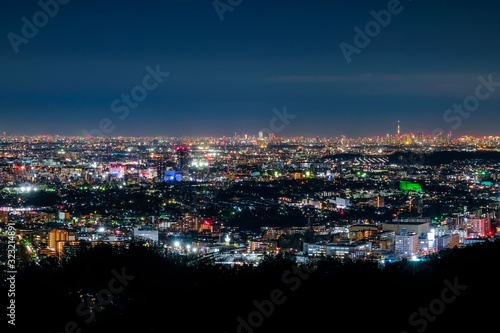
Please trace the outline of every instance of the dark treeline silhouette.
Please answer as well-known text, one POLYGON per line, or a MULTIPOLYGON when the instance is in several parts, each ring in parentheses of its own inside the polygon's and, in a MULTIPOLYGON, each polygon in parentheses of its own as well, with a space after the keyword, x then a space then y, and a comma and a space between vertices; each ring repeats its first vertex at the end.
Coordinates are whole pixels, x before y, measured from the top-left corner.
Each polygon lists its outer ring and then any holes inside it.
MULTIPOLYGON (((438 166, 442 164, 449 164, 455 161, 477 160, 486 160, 494 162, 500 162, 500 152, 494 151, 478 151, 474 152, 456 151, 440 151, 436 152, 423 154, 410 152, 395 152, 387 156, 389 159, 389 164, 416 165, 421 165, 438 166)), ((322 157, 322 160, 347 160, 365 156, 363 154, 349 153, 341 153, 339 154, 327 155, 322 157)))
POLYGON ((401 153, 399 152, 389 155, 389 164, 413 164, 433 166, 437 166, 452 163, 456 161, 477 160, 485 160, 495 162, 500 162, 500 152, 492 151, 464 152, 465 151, 443 151, 427 154, 418 154, 407 152, 401 153))
POLYGON ((274 290, 278 290, 282 304, 276 305, 269 317, 263 316, 261 326, 241 328, 240 332, 311 332, 336 331, 365 332, 369 331, 398 332, 415 332, 423 328, 424 322, 411 326, 408 318, 421 307, 428 307, 433 300, 441 299, 446 280, 467 286, 450 304, 446 304, 443 312, 427 321, 425 332, 462 332, 465 324, 474 324, 477 331, 496 325, 497 304, 490 301, 496 299, 498 286, 497 259, 500 253, 500 241, 458 249, 446 250, 424 262, 399 261, 380 268, 377 263, 367 261, 347 262, 326 259, 319 261, 312 273, 305 273, 304 267, 294 272, 294 259, 286 255, 265 258, 262 264, 255 268, 247 266, 235 268, 207 265, 191 266, 165 259, 144 246, 133 246, 127 250, 117 251, 105 246, 99 246, 85 251, 62 266, 47 262, 42 267, 34 266, 18 274, 16 284, 16 332, 64 332, 68 322, 75 322, 78 327, 67 332, 131 332, 166 332, 170 331, 199 332, 238 332, 238 316, 247 322, 249 314, 256 310, 255 300, 264 305, 274 290), (96 312, 93 322, 84 322, 90 315, 80 316, 77 311, 80 305, 80 312, 87 309, 80 295, 96 295, 100 290, 109 288, 109 283, 114 277, 112 270, 122 273, 122 268, 127 275, 134 276, 121 291, 113 295, 112 302, 104 306, 101 312, 96 312))

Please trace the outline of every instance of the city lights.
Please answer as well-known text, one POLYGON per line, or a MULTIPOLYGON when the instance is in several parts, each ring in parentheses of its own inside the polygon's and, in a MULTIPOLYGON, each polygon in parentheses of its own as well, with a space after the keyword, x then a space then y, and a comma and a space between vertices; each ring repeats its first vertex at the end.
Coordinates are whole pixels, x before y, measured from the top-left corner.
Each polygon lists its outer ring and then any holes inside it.
POLYGON ((40 0, 2 2, 0 25, 8 43, 2 51, 0 157, 0 289, 6 299, 1 320, 18 332, 149 332, 175 329, 191 332, 318 332, 322 330, 349 330, 359 332, 492 332, 497 330, 496 266, 500 253, 500 86, 498 34, 500 1, 263 1, 225 0, 199 1, 94 1, 40 0))

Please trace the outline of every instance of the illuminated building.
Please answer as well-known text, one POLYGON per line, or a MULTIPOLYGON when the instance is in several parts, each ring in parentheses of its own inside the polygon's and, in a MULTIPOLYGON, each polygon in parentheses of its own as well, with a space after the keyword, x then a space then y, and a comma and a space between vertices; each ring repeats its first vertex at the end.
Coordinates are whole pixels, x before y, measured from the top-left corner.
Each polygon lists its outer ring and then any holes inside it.
POLYGON ((67 230, 58 229, 54 229, 49 232, 48 239, 48 246, 51 251, 55 252, 56 256, 61 256, 63 252, 63 247, 65 242, 70 240, 69 239, 69 234, 67 230))
POLYGON ((125 173, 125 168, 124 166, 116 165, 110 165, 110 170, 109 172, 110 176, 118 178, 123 178, 125 173))
POLYGON ((384 203, 384 197, 382 196, 377 196, 377 203, 376 207, 379 208, 384 208, 385 204, 384 203))
POLYGON ((143 175, 148 179, 153 179, 157 177, 158 175, 158 171, 157 167, 149 167, 144 173, 143 175))
POLYGON ((179 172, 183 175, 187 175, 188 171, 189 163, 189 150, 188 148, 183 146, 179 146, 176 150, 177 168, 178 172, 179 172))
POLYGON ((382 224, 382 228, 384 231, 387 230, 395 231, 399 235, 404 229, 409 233, 414 233, 418 235, 421 235, 429 232, 430 228, 430 218, 423 218, 421 219, 394 220, 391 222, 386 222, 382 224))
POLYGON ((69 219, 70 219, 70 215, 69 212, 67 212, 59 211, 58 215, 59 221, 65 221, 69 219))
POLYGON ((348 236, 351 241, 358 241, 362 239, 367 238, 372 235, 378 233, 378 229, 376 225, 366 224, 362 224, 360 225, 354 225, 350 227, 349 228, 349 232, 348 236))
POLYGON ((326 252, 327 256, 332 257, 338 257, 343 258, 347 257, 351 259, 356 259, 365 257, 370 250, 371 252, 371 242, 354 242, 352 243, 333 243, 327 245, 326 252))
POLYGON ((417 191, 421 192, 422 190, 421 186, 417 183, 415 183, 408 181, 401 181, 400 184, 400 189, 404 191, 417 191))
POLYGON ((326 255, 326 244, 316 244, 304 243, 303 246, 303 250, 305 255, 312 256, 322 256, 326 255))
POLYGON ((398 256, 402 256, 407 257, 415 255, 418 253, 419 243, 419 238, 417 234, 413 233, 407 233, 405 229, 403 229, 400 234, 395 236, 395 254, 398 256))
POLYGON ((1 212, 0 213, 0 222, 2 223, 6 223, 4 224, 8 223, 8 212, 4 211, 3 211, 1 212))
POLYGON ((395 232, 393 231, 384 231, 382 232, 376 233, 368 237, 367 240, 368 241, 372 243, 372 249, 383 250, 388 250, 393 252, 394 250, 395 232))
POLYGON ((372 250, 371 242, 353 242, 349 243, 338 243, 318 244, 304 243, 303 248, 304 254, 310 256, 323 256, 332 257, 347 258, 356 259, 361 258, 366 256, 368 252, 372 250))
POLYGON ((349 206, 350 204, 350 200, 344 198, 336 197, 335 202, 337 208, 343 209, 349 206))
MULTIPOLYGON (((216 232, 214 229, 214 228, 213 224, 211 220, 205 220, 202 225, 201 223, 200 226, 199 231, 202 233, 212 233, 216 232)), ((220 232, 220 229, 219 230, 220 232)))
POLYGON ((142 239, 149 240, 156 242, 158 242, 158 234, 159 236, 158 230, 148 230, 136 228, 134 228, 134 237, 142 239))
POLYGON ((63 255, 67 258, 73 257, 79 254, 82 250, 87 249, 90 247, 84 243, 80 241, 68 241, 70 242, 65 242, 63 246, 63 255))
POLYGON ((167 181, 175 181, 176 179, 176 171, 174 170, 167 170, 165 171, 164 180, 167 181))
MULTIPOLYGON (((180 222, 180 231, 195 231, 197 232, 203 229, 202 228, 201 218, 193 216, 184 216, 180 222)), ((203 224, 209 225, 205 223, 211 223, 210 221, 206 220, 203 224)))
POLYGON ((478 217, 474 215, 470 215, 470 217, 464 219, 464 225, 467 231, 467 238, 476 238, 485 237, 491 230, 491 222, 489 214, 487 214, 482 218, 478 217))
POLYGON ((269 228, 265 233, 263 236, 263 239, 266 240, 275 240, 279 238, 282 233, 283 235, 283 230, 281 230, 274 228, 269 228))
POLYGON ((454 233, 452 234, 447 234, 437 237, 437 250, 440 251, 443 249, 448 248, 452 248, 459 245, 459 237, 458 233, 454 233))

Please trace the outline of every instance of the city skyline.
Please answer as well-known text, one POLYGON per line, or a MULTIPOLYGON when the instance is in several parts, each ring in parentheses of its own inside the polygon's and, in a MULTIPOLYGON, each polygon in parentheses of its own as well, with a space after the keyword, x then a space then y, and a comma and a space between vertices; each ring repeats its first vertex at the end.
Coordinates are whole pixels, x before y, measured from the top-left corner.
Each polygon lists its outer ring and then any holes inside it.
MULTIPOLYGON (((371 136, 351 136, 343 134, 324 136, 314 135, 310 136, 302 135, 277 135, 276 133, 270 132, 263 133, 263 139, 269 139, 270 135, 276 138, 281 138, 288 139, 297 138, 314 139, 318 138, 327 140, 344 137, 350 139, 366 139, 392 137, 403 137, 408 135, 417 137, 419 135, 425 138, 429 137, 433 138, 441 136, 445 137, 449 136, 453 139, 464 137, 485 138, 489 137, 494 138, 500 137, 500 135, 474 135, 466 133, 459 135, 453 135, 453 131, 443 132, 427 132, 419 130, 411 132, 402 131, 398 133, 399 128, 395 132, 382 134, 378 134, 371 136)), ((66 135, 59 133, 48 133, 26 134, 9 133, 6 131, 0 132, 0 138, 13 137, 69 137, 94 139, 131 138, 237 138, 244 138, 246 137, 259 139, 259 135, 261 131, 255 132, 238 132, 228 133, 224 135, 210 135, 206 136, 198 135, 183 135, 173 136, 165 134, 161 135, 132 136, 122 135, 85 136, 81 135, 66 135)))
POLYGON ((500 45, 498 41, 500 1, 364 0, 309 1, 223 0, 167 1, 28 0, 0 2, 0 115, 0 283, 4 325, 16 332, 163 332, 171 328, 194 332, 320 332, 341 325, 360 332, 445 332, 497 328, 495 302, 491 303, 500 249, 500 45))

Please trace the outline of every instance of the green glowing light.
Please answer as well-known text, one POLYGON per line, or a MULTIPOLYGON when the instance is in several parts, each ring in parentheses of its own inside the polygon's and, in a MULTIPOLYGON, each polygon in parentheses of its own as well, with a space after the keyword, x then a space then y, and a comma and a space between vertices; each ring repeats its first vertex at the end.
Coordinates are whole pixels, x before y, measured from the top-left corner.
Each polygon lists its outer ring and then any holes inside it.
POLYGON ((413 183, 409 181, 401 181, 400 184, 400 189, 404 191, 422 191, 422 190, 421 186, 417 183, 413 183))

